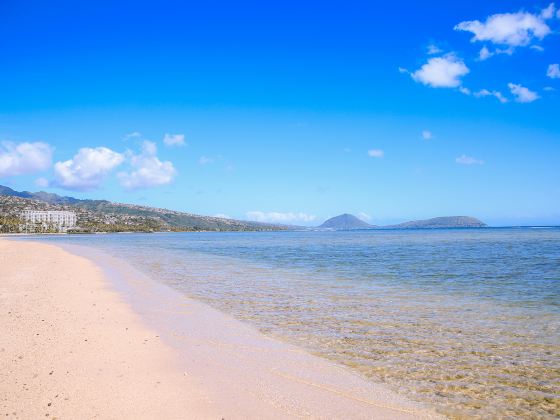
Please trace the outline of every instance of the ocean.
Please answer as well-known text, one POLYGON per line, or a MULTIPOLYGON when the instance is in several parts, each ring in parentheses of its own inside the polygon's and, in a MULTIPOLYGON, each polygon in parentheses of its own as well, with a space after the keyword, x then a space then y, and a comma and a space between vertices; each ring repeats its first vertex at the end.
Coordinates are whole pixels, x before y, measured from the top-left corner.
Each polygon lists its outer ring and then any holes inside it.
POLYGON ((309 231, 299 232, 173 233, 46 236, 40 240, 93 247, 128 261, 153 279, 253 325, 266 334, 295 344, 313 353, 341 364, 376 382, 381 382, 412 399, 431 405, 451 418, 515 418, 556 419, 560 413, 560 228, 485 228, 481 229, 381 230, 341 232, 309 231))

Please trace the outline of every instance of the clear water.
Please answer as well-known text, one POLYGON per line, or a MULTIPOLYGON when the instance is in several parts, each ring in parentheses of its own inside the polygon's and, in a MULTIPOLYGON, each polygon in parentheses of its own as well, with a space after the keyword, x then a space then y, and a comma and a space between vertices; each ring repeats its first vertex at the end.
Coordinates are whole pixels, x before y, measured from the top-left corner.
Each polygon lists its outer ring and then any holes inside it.
POLYGON ((377 381, 382 381, 413 399, 434 405, 439 411, 453 418, 520 418, 551 419, 560 417, 560 229, 521 229, 484 229, 392 231, 321 232, 140 234, 50 237, 44 240, 67 242, 97 247, 129 261, 154 278, 256 326, 266 333, 291 341, 317 354, 339 362, 377 381))

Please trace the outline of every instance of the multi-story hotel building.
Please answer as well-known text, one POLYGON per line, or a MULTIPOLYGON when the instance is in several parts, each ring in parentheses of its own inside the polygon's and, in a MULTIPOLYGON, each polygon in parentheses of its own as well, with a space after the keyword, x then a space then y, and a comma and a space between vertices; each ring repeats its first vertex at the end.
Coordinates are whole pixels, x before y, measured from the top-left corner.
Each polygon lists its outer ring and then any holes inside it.
POLYGON ((22 212, 21 216, 27 225, 35 225, 40 224, 46 227, 52 226, 56 228, 60 231, 65 231, 69 228, 75 227, 77 219, 75 212, 65 211, 48 211, 26 210, 22 212))

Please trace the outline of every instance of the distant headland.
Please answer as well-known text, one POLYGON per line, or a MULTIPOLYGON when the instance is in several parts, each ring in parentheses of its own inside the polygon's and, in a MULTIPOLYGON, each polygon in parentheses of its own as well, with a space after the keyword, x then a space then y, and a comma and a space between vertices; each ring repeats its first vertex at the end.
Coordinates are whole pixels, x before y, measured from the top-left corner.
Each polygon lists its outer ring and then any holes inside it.
POLYGON ((106 200, 85 200, 44 192, 19 192, 5 186, 0 185, 0 233, 18 233, 22 232, 45 233, 57 232, 56 227, 43 223, 28 226, 22 218, 22 214, 27 210, 40 211, 59 211, 74 212, 77 218, 77 228, 69 233, 126 232, 168 232, 203 231, 272 231, 293 230, 289 226, 198 215, 189 213, 159 208, 111 202, 106 200))

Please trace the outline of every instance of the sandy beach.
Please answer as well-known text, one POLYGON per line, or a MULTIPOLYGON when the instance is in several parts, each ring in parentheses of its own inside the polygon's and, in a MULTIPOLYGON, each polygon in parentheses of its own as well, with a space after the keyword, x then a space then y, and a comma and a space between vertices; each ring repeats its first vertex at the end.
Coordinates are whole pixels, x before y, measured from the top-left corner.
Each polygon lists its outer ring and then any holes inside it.
POLYGON ((397 419, 438 417, 431 412, 330 362, 308 354, 293 346, 267 338, 255 330, 202 304, 170 291, 134 273, 122 262, 113 262, 130 275, 115 283, 97 263, 53 245, 0 238, 0 326, 2 333, 0 348, 0 416, 8 418, 74 418, 129 419, 332 418, 397 419))

